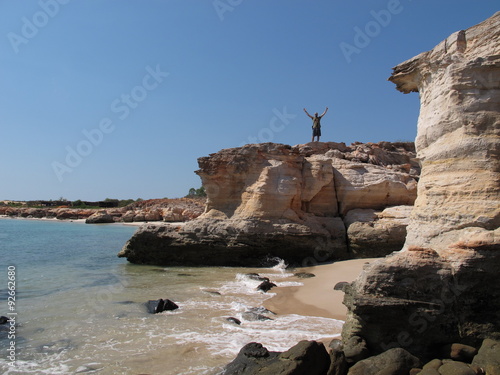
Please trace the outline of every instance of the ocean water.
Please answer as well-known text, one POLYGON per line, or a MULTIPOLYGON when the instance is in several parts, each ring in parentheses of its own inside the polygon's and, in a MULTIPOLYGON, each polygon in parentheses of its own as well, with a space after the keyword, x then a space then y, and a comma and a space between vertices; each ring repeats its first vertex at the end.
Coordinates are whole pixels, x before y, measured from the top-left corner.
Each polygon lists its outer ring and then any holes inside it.
POLYGON ((81 223, 35 220, 0 219, 0 315, 6 315, 10 312, 8 303, 9 271, 15 267, 15 332, 10 332, 8 325, 0 326, 0 374, 154 374, 163 375, 218 374, 223 366, 232 360, 244 344, 254 341, 260 342, 270 350, 285 350, 303 339, 319 339, 331 337, 340 332, 342 322, 332 319, 291 315, 273 316, 271 321, 246 321, 242 315, 248 309, 259 306, 274 294, 255 291, 258 281, 251 280, 244 274, 254 272, 268 277, 280 286, 299 284, 280 280, 290 276, 279 261, 275 267, 267 269, 212 267, 195 268, 144 266, 130 264, 115 255, 137 228, 123 225, 86 225, 81 223), (147 300, 169 298, 179 305, 179 310, 149 315, 144 304, 147 300), (15 333, 15 363, 8 358, 10 345, 9 333, 15 333), (242 320, 241 326, 227 321, 227 316, 242 320))

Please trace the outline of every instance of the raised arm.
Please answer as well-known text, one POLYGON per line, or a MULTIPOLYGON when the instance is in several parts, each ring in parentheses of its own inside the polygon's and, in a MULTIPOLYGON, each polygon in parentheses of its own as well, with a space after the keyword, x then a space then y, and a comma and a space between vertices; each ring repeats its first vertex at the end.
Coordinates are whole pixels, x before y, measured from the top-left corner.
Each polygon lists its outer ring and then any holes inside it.
POLYGON ((304 109, 304 110, 307 116, 311 118, 312 120, 313 117, 309 114, 305 108, 304 109))
POLYGON ((328 111, 328 107, 326 107, 325 111, 318 117, 323 117, 327 112, 328 111))

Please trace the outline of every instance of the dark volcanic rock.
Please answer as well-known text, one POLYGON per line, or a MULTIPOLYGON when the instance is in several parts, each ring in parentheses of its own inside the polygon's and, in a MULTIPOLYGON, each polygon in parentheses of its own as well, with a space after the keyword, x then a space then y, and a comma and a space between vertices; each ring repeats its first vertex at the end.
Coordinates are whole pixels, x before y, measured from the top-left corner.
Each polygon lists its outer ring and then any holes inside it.
POLYGON ((164 311, 170 311, 175 310, 179 308, 179 306, 172 301, 168 299, 164 300, 163 299, 159 299, 157 300, 149 300, 146 304, 148 311, 153 314, 160 313, 164 311))

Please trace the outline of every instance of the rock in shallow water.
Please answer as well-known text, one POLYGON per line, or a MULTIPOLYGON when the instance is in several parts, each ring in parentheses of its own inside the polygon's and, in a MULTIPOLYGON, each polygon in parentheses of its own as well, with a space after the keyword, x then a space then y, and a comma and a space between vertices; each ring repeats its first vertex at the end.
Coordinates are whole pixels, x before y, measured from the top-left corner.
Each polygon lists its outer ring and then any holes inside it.
POLYGON ((148 311, 149 312, 153 314, 160 313, 164 311, 170 311, 178 309, 179 307, 177 304, 172 301, 168 299, 164 300, 163 299, 160 299, 156 300, 149 300, 146 304, 148 311))

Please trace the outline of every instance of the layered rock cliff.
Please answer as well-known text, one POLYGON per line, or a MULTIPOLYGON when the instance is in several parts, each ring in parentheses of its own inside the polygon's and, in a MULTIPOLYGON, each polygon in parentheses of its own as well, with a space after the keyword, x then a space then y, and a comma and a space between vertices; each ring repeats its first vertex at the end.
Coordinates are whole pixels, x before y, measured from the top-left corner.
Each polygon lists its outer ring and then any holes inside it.
POLYGON ((417 197, 410 221, 404 250, 370 265, 347 291, 345 303, 350 310, 343 334, 345 341, 354 336, 362 336, 374 352, 380 352, 394 346, 404 347, 414 353, 424 356, 432 351, 434 345, 457 342, 477 344, 483 338, 500 338, 500 285, 498 281, 500 266, 500 44, 500 12, 480 24, 453 34, 430 51, 421 54, 395 67, 390 79, 402 93, 419 92, 421 104, 416 143, 417 156, 421 162, 422 168, 417 197))
POLYGON ((147 226, 140 229, 125 246, 120 255, 135 263, 174 265, 180 264, 261 266, 266 259, 279 257, 293 263, 305 265, 335 259, 380 255, 384 255, 401 248, 405 235, 406 222, 383 210, 388 207, 414 204, 419 168, 412 143, 358 143, 348 146, 342 143, 315 143, 292 146, 270 143, 249 145, 221 151, 198 160, 200 168, 197 173, 201 178, 207 194, 206 211, 197 219, 182 225, 147 226), (378 226, 356 224, 377 222, 378 226), (348 213, 354 210, 364 210, 360 217, 360 212, 348 213), (350 242, 356 242, 353 248, 348 247, 350 242), (357 241, 350 234, 363 239, 357 241))

